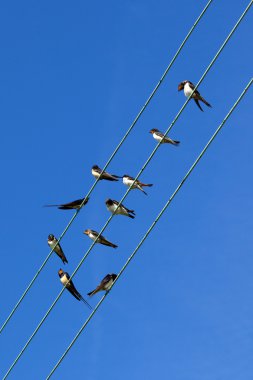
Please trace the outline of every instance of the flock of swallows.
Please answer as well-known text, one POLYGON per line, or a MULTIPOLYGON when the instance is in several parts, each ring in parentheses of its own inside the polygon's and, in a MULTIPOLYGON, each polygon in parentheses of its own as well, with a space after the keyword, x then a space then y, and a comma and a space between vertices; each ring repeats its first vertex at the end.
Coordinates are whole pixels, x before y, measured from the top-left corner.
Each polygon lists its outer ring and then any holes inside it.
MULTIPOLYGON (((145 184, 128 175, 120 176, 114 175, 102 170, 95 164, 92 168, 92 174, 95 178, 100 180, 117 181, 122 178, 124 184, 132 189, 138 189, 146 195, 148 194, 143 189, 143 187, 150 187, 154 185, 150 184, 145 184)), ((200 105, 199 101, 201 101, 209 107, 211 106, 200 94, 195 88, 192 82, 188 81, 181 82, 178 86, 178 91, 184 90, 185 96, 193 99, 202 112, 203 110, 200 105)), ((77 300, 82 301, 91 309, 93 308, 89 304, 76 289, 68 273, 63 271, 62 269, 59 269, 58 273, 61 282, 67 289, 77 300)), ((135 211, 129 209, 115 200, 107 199, 105 203, 107 208, 112 214, 128 216, 133 219, 135 216, 135 211)), ((92 296, 100 291, 104 291, 108 292, 110 289, 117 276, 115 273, 106 275, 98 286, 92 291, 87 294, 88 296, 92 296)), ((83 198, 65 204, 57 205, 46 205, 46 207, 57 207, 62 210, 79 209, 87 204, 89 198, 83 198)), ((62 260, 63 264, 68 263, 67 259, 56 237, 52 233, 48 237, 48 244, 52 249, 54 246, 54 251, 62 260)), ((94 241, 96 240, 96 242, 113 248, 117 248, 117 246, 109 241, 101 235, 98 237, 99 233, 91 229, 87 229, 83 232, 94 241)), ((167 137, 157 129, 151 129, 150 132, 153 136, 153 138, 159 142, 162 140, 162 143, 168 143, 174 145, 179 145, 180 142, 167 137)))

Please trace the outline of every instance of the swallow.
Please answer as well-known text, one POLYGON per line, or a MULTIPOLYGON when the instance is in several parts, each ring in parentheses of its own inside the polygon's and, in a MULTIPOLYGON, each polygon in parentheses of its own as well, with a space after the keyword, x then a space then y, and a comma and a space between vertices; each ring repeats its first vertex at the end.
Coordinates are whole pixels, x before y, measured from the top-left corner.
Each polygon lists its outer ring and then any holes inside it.
POLYGON ((104 171, 103 173, 102 173, 102 169, 100 168, 96 165, 95 164, 92 168, 92 174, 97 180, 100 175, 99 181, 100 180, 103 180, 116 181, 120 180, 118 179, 123 177, 122 176, 118 176, 113 174, 109 174, 109 173, 104 171), (100 177, 101 172, 102 174, 100 177))
MULTIPOLYGON (((60 243, 59 243, 55 246, 54 251, 61 259, 63 263, 63 264, 68 263, 68 262, 60 245, 60 243)), ((53 248, 56 243, 57 243, 57 238, 52 234, 51 233, 48 237, 48 244, 50 248, 53 248)))
POLYGON ((65 285, 66 287, 66 289, 79 301, 81 301, 82 300, 91 310, 92 308, 89 304, 82 296, 77 290, 74 285, 68 273, 63 271, 62 269, 59 269, 58 274, 60 278, 60 280, 64 287, 65 285))
MULTIPOLYGON (((107 240, 101 235, 100 235, 96 242, 97 243, 115 248, 119 247, 118 246, 112 243, 107 240)), ((90 237, 94 242, 95 240, 99 234, 95 231, 90 229, 86 229, 83 233, 90 237)))
POLYGON ((163 139, 162 143, 169 143, 176 146, 180 144, 180 141, 174 140, 168 137, 163 137, 166 136, 157 129, 152 129, 148 132, 150 133, 154 136, 152 137, 159 142, 163 139))
POLYGON ((108 292, 110 289, 117 276, 116 274, 107 274, 103 279, 99 285, 92 291, 87 294, 88 296, 92 296, 100 291, 104 291, 108 292))
POLYGON ((108 199, 105 201, 107 209, 113 214, 115 211, 117 209, 115 215, 124 215, 129 217, 133 219, 135 218, 135 211, 127 208, 122 204, 117 208, 117 206, 119 205, 119 202, 115 200, 109 199, 108 199))
MULTIPOLYGON (((153 186, 153 184, 145 184, 141 182, 138 180, 136 180, 132 188, 133 189, 138 189, 142 191, 146 196, 147 194, 143 189, 144 186, 149 187, 153 186)), ((134 178, 130 176, 125 174, 123 177, 123 182, 126 186, 130 187, 133 183, 135 179, 134 178)))
POLYGON ((43 207, 58 207, 58 209, 64 210, 68 210, 72 209, 79 210, 81 207, 82 202, 84 201, 82 207, 85 206, 88 202, 89 198, 83 198, 84 199, 79 199, 65 204, 55 205, 46 205, 43 207), (85 201, 83 200, 85 199, 85 201))
POLYGON ((201 106, 200 107, 199 101, 201 101, 209 107, 212 107, 200 94, 197 89, 196 91, 195 89, 194 93, 192 93, 195 88, 194 84, 191 82, 187 80, 182 82, 178 85, 178 91, 184 90, 184 93, 186 97, 190 97, 194 99, 195 102, 202 112, 203 110, 201 106))

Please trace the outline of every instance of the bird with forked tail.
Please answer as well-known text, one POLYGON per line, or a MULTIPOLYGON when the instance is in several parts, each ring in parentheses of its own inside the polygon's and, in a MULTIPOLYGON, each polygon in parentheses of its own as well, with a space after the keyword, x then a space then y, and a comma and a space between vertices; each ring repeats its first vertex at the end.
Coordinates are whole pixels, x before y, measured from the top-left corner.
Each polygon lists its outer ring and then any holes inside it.
POLYGON ((118 246, 112 243, 105 238, 101 235, 99 237, 99 233, 95 231, 90 229, 86 229, 83 233, 90 237, 94 242, 96 239, 96 243, 99 243, 103 245, 109 246, 115 248, 119 247, 118 246), (98 236, 98 240, 97 238, 98 236))
POLYGON ((86 304, 87 308, 88 306, 91 310, 92 308, 89 304, 82 296, 77 290, 74 285, 68 273, 63 271, 62 269, 59 269, 58 274, 60 278, 61 284, 62 282, 63 286, 66 286, 66 288, 78 301, 82 301, 86 304))
POLYGON ((178 85, 178 91, 184 90, 184 93, 186 97, 190 97, 194 99, 195 102, 201 111, 203 112, 203 110, 201 106, 200 105, 199 101, 201 101, 209 107, 212 107, 200 94, 198 90, 195 90, 195 87, 193 83, 187 80, 185 80, 178 85))
POLYGON ((112 214, 115 213, 115 215, 122 215, 127 216, 133 219, 135 218, 135 211, 127 208, 122 204, 119 205, 119 202, 115 200, 109 199, 107 199, 105 203, 107 208, 112 214))
POLYGON ((180 144, 180 141, 174 140, 166 136, 157 129, 151 129, 149 133, 150 133, 154 136, 152 137, 159 142, 162 141, 161 144, 166 143, 168 143, 177 146, 180 144))
POLYGON ((141 182, 138 180, 135 181, 135 178, 132 177, 126 174, 123 177, 123 182, 126 186, 131 187, 132 184, 134 183, 133 187, 130 189, 138 189, 142 191, 146 196, 147 194, 143 189, 143 187, 150 187, 154 185, 152 184, 145 184, 141 182))
POLYGON ((111 174, 107 172, 106 171, 102 172, 102 169, 97 166, 99 165, 94 165, 92 168, 92 174, 97 180, 99 177, 99 180, 117 181, 121 178, 122 178, 122 176, 118 176, 113 174, 111 174))
POLYGON ((103 279, 99 285, 92 291, 86 294, 89 296, 92 296, 99 292, 100 291, 104 291, 108 292, 109 291, 117 276, 118 275, 111 273, 113 274, 107 274, 103 279))
POLYGON ((58 243, 57 242, 57 238, 52 234, 51 233, 48 237, 48 244, 51 249, 54 247, 54 250, 53 250, 61 259, 63 263, 63 264, 68 263, 67 259, 64 253, 60 244, 61 243, 58 243), (57 245, 55 245, 56 243, 57 243, 57 245))
POLYGON ((84 199, 80 199, 64 204, 50 205, 46 205, 43 207, 58 207, 58 209, 64 210, 68 210, 73 209, 78 210, 82 207, 86 205, 88 202, 89 198, 82 198, 84 199), (85 202, 82 204, 83 200, 85 202))

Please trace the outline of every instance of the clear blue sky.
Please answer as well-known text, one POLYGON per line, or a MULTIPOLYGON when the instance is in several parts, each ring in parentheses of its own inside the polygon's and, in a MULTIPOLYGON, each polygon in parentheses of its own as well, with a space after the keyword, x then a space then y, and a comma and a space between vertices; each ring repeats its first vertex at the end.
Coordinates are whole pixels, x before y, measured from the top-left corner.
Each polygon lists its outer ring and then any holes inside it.
MULTIPOLYGON (((99 2, 68 1, 13 1, 0 4, 1 58, 0 62, 1 184, 1 323, 7 315, 48 253, 47 238, 49 232, 59 236, 73 213, 43 208, 44 204, 70 201, 85 196, 94 180, 89 171, 93 164, 104 165, 113 149, 133 120, 206 2, 138 0, 99 2)), ((252 187, 253 183, 252 118, 253 90, 250 90, 191 177, 132 262, 99 311, 56 372, 54 379, 124 379, 223 380, 252 380, 253 322, 253 282, 252 187)), ((103 234, 119 246, 117 251, 97 245, 74 279, 75 285, 83 295, 94 288, 107 273, 117 273, 182 177, 252 76, 252 53, 251 44, 253 14, 251 10, 200 87, 200 92, 213 105, 212 109, 205 107, 203 114, 191 101, 169 135, 181 141, 180 147, 162 146, 141 177, 143 181, 154 183, 147 196, 133 190, 123 203, 137 212, 136 220, 116 216, 103 234)), ((185 100, 183 93, 178 93, 177 84, 186 78, 196 83, 247 4, 249 0, 220 2, 214 1, 162 85, 159 92, 107 170, 117 174, 136 174, 156 144, 148 131, 152 128, 166 130, 185 100)), ((57 305, 11 374, 10 379, 44 379, 88 315, 88 309, 65 291, 57 305)), ((57 256, 53 255, 24 301, 0 337, 1 378, 62 288, 57 273, 62 264, 57 256)), ((127 189, 120 183, 99 182, 88 203, 61 242, 69 263, 65 268, 71 274, 89 246, 91 241, 81 232, 88 228, 100 230, 109 216, 104 204, 106 197, 120 199, 127 189)), ((98 294, 90 301, 93 307, 100 298, 98 294)))

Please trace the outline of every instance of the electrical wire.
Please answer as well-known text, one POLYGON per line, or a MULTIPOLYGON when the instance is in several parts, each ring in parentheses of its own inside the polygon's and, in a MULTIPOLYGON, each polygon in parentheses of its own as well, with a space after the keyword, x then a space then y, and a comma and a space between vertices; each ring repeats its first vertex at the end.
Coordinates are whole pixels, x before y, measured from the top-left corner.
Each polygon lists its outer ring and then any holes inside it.
MULTIPOLYGON (((124 142, 147 107, 170 70, 187 41, 202 18, 213 1, 214 0, 209 0, 204 8, 192 26, 175 54, 155 87, 131 125, 115 149, 106 163, 100 175, 94 183, 83 200, 81 207, 85 201, 90 195, 96 186, 101 176, 113 159, 124 142)), ((61 234, 57 242, 41 265, 25 290, 21 296, 0 328, 0 334, 8 323, 16 311, 30 289, 44 267, 51 256, 56 246, 61 240, 70 227, 73 222, 77 216, 81 208, 80 207, 72 217, 62 233, 61 234)))
MULTIPOLYGON (((66 287, 63 287, 61 291, 44 316, 28 340, 10 367, 3 379, 6 379, 9 374, 20 358, 48 316, 61 296, 66 287)), ((195 90, 202 81, 228 42, 250 8, 252 4, 253 0, 250 1, 250 2, 242 14, 218 51, 199 81, 195 88, 195 90)), ((95 240, 79 263, 78 265, 70 277, 72 279, 89 254, 91 250, 95 244, 97 240, 111 220, 117 210, 117 208, 114 213, 110 217, 100 232, 95 240)), ((157 145, 155 149, 154 149, 134 180, 136 181, 145 168, 153 157, 158 148, 163 140, 161 140, 157 145)), ((178 113, 168 129, 165 134, 166 135, 173 126, 186 106, 190 99, 188 98, 178 113)), ((134 182, 130 188, 127 191, 119 203, 118 207, 123 201, 134 184, 134 182)))
POLYGON ((110 291, 105 293, 80 329, 71 342, 49 374, 46 378, 46 380, 50 379, 53 374, 59 366, 78 338, 89 322, 95 314, 109 293, 115 285, 119 278, 123 273, 137 252, 151 232, 176 195, 199 162, 224 125, 235 109, 253 82, 252 78, 239 97, 221 123, 217 129, 197 158, 173 193, 168 200, 153 222, 136 247, 120 271, 111 288, 110 291))

